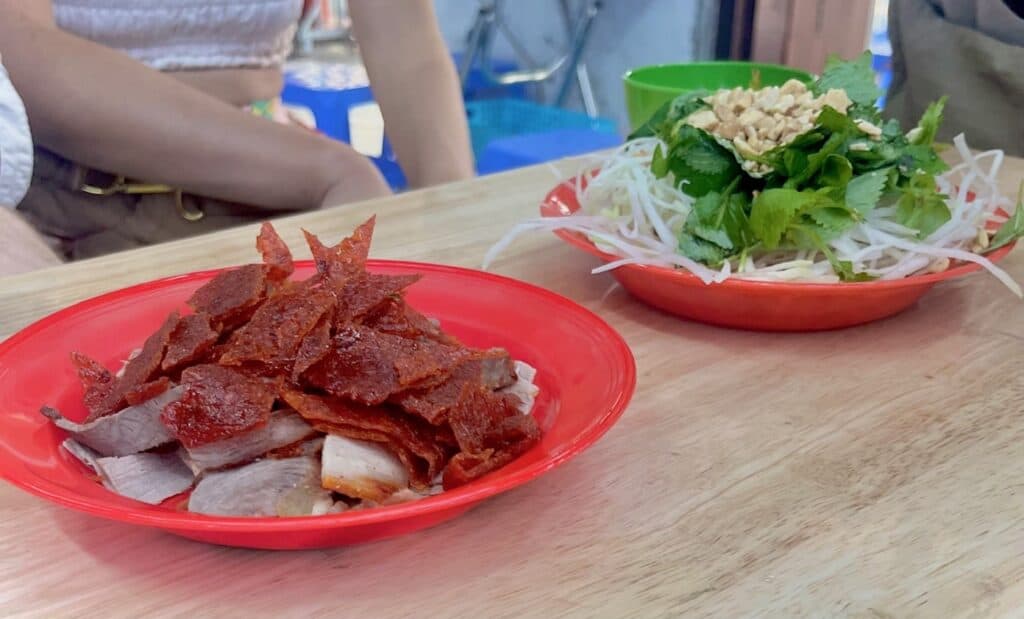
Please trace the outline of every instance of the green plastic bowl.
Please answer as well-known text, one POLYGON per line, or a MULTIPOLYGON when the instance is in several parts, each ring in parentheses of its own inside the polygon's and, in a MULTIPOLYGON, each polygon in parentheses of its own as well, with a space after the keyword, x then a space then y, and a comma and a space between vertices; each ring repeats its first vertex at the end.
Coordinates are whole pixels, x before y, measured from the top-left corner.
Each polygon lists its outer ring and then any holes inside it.
POLYGON ((624 76, 626 103, 631 128, 635 129, 644 123, 666 102, 685 92, 697 89, 715 90, 740 86, 745 87, 750 84, 755 70, 760 71, 761 85, 766 86, 781 85, 791 78, 809 82, 813 79, 812 75, 802 70, 771 64, 736 61, 717 61, 693 63, 652 65, 629 70, 624 76))

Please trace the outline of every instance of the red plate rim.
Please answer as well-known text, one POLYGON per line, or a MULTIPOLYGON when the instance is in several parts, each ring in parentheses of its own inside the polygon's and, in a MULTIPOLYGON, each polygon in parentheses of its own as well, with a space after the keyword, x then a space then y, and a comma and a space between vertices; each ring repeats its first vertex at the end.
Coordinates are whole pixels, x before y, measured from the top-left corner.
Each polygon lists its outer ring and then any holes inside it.
MULTIPOLYGON (((317 516, 287 517, 230 517, 210 516, 182 511, 150 512, 127 511, 90 500, 66 495, 62 487, 44 480, 40 483, 11 477, 6 471, 0 471, 0 478, 32 494, 70 508, 94 515, 111 517, 119 521, 174 530, 271 532, 318 530, 327 527, 352 527, 403 519, 473 504, 521 485, 555 468, 584 451, 604 435, 624 412, 635 390, 636 380, 635 360, 628 345, 619 333, 596 314, 567 298, 546 289, 512 278, 467 268, 414 261, 371 259, 367 261, 367 267, 390 267, 467 276, 516 288, 530 294, 538 295, 604 325, 615 344, 614 352, 628 369, 623 390, 601 415, 591 429, 572 438, 560 454, 544 459, 513 473, 501 475, 501 469, 457 489, 415 501, 370 509, 317 516)), ((0 356, 19 343, 32 337, 51 323, 77 311, 161 287, 167 283, 209 277, 233 266, 164 277, 102 294, 79 302, 37 320, 0 343, 0 356)), ((296 266, 313 267, 313 260, 295 261, 296 266)))
MULTIPOLYGON (((966 275, 982 269, 981 265, 967 262, 953 266, 941 272, 907 277, 895 280, 876 280, 864 282, 842 282, 838 283, 769 281, 737 278, 731 277, 713 284, 705 284, 700 278, 686 270, 647 265, 627 264, 617 268, 645 272, 650 276, 674 280, 679 284, 692 285, 712 285, 741 290, 768 290, 791 293, 828 290, 840 294, 859 294, 869 287, 873 290, 894 289, 932 284, 966 275)), ((581 208, 576 199, 574 185, 576 176, 564 181, 549 191, 540 207, 542 217, 549 218, 566 217, 581 208)), ((567 230, 554 230, 555 234, 567 243, 601 259, 606 263, 623 258, 599 249, 581 233, 567 230)), ((1016 240, 984 257, 995 264, 1005 258, 1016 245, 1016 240)))

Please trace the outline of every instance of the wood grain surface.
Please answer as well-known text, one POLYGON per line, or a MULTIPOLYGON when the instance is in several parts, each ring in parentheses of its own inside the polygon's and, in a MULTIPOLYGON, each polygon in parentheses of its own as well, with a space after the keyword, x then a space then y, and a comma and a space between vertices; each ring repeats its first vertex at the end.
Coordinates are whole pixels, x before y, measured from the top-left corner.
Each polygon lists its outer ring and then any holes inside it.
MULTIPOLYGON (((637 357, 639 380, 636 398, 617 426, 591 450, 559 469, 441 526, 405 538, 326 551, 268 552, 220 548, 77 514, 0 484, 0 617, 487 617, 722 617, 959 618, 1023 616, 1024 605, 1024 306, 993 278, 980 274, 936 287, 920 304, 900 316, 860 328, 818 334, 761 334, 721 329, 677 320, 632 301, 607 275, 589 276, 595 260, 542 232, 515 244, 493 267, 495 271, 554 289, 599 313, 624 335, 637 357)), ((295 248, 302 247, 300 226, 334 240, 374 212, 378 213, 374 257, 411 259, 476 267, 488 247, 516 222, 530 216, 556 179, 547 165, 367 203, 280 220, 276 226, 295 248)), ((255 226, 0 280, 0 338, 71 302, 156 277, 251 261, 255 226)), ((1002 177, 1007 193, 1014 190, 1024 171, 1024 160, 1009 160, 1002 177)), ((1024 251, 1014 252, 1003 264, 1018 281, 1024 281, 1024 251)), ((580 162, 563 162, 562 172, 575 170, 580 162)))

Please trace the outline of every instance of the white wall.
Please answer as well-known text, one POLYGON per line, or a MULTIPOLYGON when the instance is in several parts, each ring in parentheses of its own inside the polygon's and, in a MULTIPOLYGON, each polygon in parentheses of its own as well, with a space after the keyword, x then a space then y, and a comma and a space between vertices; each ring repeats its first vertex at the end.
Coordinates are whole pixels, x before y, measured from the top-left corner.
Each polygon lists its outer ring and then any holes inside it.
MULTIPOLYGON (((595 21, 583 59, 587 65, 600 115, 615 119, 624 132, 628 128, 620 79, 626 70, 642 65, 712 58, 718 3, 713 0, 606 0, 595 21)), ((505 0, 503 16, 510 29, 532 58, 517 60, 521 66, 544 65, 561 56, 569 45, 557 0, 505 0)), ((474 0, 434 0, 441 27, 449 46, 456 51, 465 48, 465 38, 475 18, 478 5, 474 0)), ((495 42, 495 57, 515 58, 514 52, 502 34, 495 42)), ((561 74, 542 89, 542 100, 549 101, 560 82, 561 74)), ((577 95, 578 89, 572 88, 568 106, 581 109, 577 95)), ((580 0, 569 2, 574 12, 580 5, 580 0)))

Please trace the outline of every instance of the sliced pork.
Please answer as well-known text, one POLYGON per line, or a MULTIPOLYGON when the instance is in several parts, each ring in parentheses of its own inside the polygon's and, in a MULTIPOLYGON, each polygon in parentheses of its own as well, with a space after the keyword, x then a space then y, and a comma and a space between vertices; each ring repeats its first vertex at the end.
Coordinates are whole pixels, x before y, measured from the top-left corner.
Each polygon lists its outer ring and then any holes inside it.
POLYGON ((188 511, 211 515, 234 516, 296 516, 313 515, 315 507, 321 510, 329 496, 329 492, 321 487, 319 476, 319 462, 310 456, 282 459, 265 459, 237 468, 205 474, 191 494, 188 505, 188 511))
POLYGON ((376 443, 328 434, 323 447, 321 481, 323 487, 351 497, 363 499, 380 503, 401 490, 409 488, 409 481, 407 469, 393 453, 376 443))
POLYGON ((240 435, 219 441, 185 449, 188 463, 197 474, 202 471, 222 468, 256 459, 272 451, 292 446, 312 436, 316 431, 299 416, 291 410, 280 410, 272 413, 267 424, 240 435))
POLYGON ((515 373, 517 378, 514 383, 500 390, 500 393, 505 393, 513 395, 519 399, 521 403, 517 408, 524 414, 530 414, 534 405, 536 397, 539 392, 539 388, 533 383, 537 372, 535 368, 521 361, 515 361, 515 373))
POLYGON ((62 445, 64 449, 74 456, 97 474, 105 487, 122 496, 150 504, 158 504, 189 489, 195 480, 193 474, 176 453, 139 453, 123 456, 103 457, 95 451, 71 439, 66 439, 62 445))
POLYGON ((160 420, 161 412, 166 405, 177 400, 185 389, 179 386, 170 389, 143 403, 125 408, 115 414, 101 417, 85 424, 80 424, 66 419, 55 409, 46 406, 41 410, 42 414, 51 419, 56 426, 70 433, 76 441, 94 450, 103 456, 124 456, 144 451, 172 442, 174 438, 160 420))

